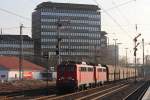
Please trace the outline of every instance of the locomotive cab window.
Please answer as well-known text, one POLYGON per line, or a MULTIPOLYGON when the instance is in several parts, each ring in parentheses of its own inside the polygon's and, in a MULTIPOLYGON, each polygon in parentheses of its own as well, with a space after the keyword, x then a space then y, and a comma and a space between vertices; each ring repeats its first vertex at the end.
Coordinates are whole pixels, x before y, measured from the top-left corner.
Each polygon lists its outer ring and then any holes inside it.
POLYGON ((65 65, 60 65, 59 67, 59 71, 64 72, 65 70, 65 65))
POLYGON ((106 72, 106 69, 103 69, 103 72, 106 72))
POLYGON ((60 65, 59 68, 60 73, 61 72, 66 72, 64 71, 70 72, 74 72, 76 69, 75 65, 60 65))
POLYGON ((88 68, 88 71, 91 72, 93 71, 93 68, 88 68))
POLYGON ((75 65, 67 65, 66 67, 66 71, 69 72, 74 72, 76 69, 75 65))
POLYGON ((98 72, 102 72, 102 69, 100 68, 98 68, 98 72))
POLYGON ((87 67, 80 67, 80 71, 85 72, 83 71, 87 71, 86 68, 87 67))

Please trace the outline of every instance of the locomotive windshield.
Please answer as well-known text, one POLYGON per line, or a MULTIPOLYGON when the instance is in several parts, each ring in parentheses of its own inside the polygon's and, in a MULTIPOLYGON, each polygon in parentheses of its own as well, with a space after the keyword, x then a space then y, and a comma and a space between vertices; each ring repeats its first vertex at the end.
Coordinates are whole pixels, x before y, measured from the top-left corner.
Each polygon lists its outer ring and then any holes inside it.
POLYGON ((60 65, 59 67, 59 71, 62 72, 66 71, 65 70, 65 65, 60 65))
POLYGON ((60 73, 61 72, 66 72, 64 71, 69 72, 74 72, 75 70, 75 65, 69 64, 65 65, 60 65, 59 68, 60 73))
POLYGON ((70 65, 69 63, 66 67, 66 71, 69 72, 74 72, 75 70, 75 65, 70 65))

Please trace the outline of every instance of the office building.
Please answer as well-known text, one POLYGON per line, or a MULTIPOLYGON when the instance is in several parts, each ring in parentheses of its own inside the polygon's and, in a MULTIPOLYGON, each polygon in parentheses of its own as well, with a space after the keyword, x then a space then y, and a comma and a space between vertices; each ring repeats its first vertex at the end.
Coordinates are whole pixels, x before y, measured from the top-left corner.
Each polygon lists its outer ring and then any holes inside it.
MULTIPOLYGON (((21 42, 20 35, 0 35, 0 55, 7 56, 19 56, 20 54, 20 46, 21 48, 20 44, 21 42)), ((22 46, 23 50, 23 56, 26 57, 32 57, 34 55, 33 46, 34 48, 33 44, 33 40, 27 35, 23 35, 23 42, 22 46)))
MULTIPOLYGON (((105 40, 101 38, 106 38, 103 34, 103 37, 101 36, 101 17, 100 8, 96 5, 78 4, 64 3, 44 2, 36 6, 34 13, 33 11, 32 16, 32 35, 34 42, 34 53, 36 57, 57 57, 58 52, 56 52, 58 49, 58 38, 60 41, 60 49, 59 53, 62 61, 65 60, 79 60, 88 59, 96 53, 92 52, 95 47, 100 48, 101 46, 101 40, 105 40)), ((104 43, 103 45, 107 44, 108 43, 104 43)))

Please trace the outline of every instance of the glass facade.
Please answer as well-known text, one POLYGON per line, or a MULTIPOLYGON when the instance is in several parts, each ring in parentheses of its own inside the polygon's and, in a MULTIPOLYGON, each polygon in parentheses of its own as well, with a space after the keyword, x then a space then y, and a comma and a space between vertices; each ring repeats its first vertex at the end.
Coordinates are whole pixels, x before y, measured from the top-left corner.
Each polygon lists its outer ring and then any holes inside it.
MULTIPOLYGON (((0 41, 0 55, 11 56, 19 56, 20 52, 20 40, 19 42, 20 38, 20 35, 0 35, 1 40, 0 41)), ((30 57, 34 55, 34 53, 33 48, 34 48, 32 39, 26 35, 23 35, 23 46, 22 44, 23 50, 23 56, 25 56, 30 57)))
MULTIPOLYGON (((33 39, 38 40, 40 44, 39 44, 41 54, 46 55, 50 54, 52 55, 56 55, 56 46, 58 42, 57 40, 59 36, 61 38, 60 55, 63 56, 72 56, 87 57, 93 55, 92 49, 93 50, 95 46, 100 47, 101 45, 101 18, 100 9, 95 5, 89 5, 69 4, 63 4, 47 2, 39 5, 37 7, 35 11, 32 16, 33 18, 32 24, 33 30, 33 39), (61 27, 60 25, 58 30, 58 23, 61 23, 61 27), (39 26, 40 30, 36 28, 39 26), (35 36, 35 35, 40 35, 36 37, 35 36), (80 7, 81 9, 78 8, 80 7)), ((34 48, 34 50, 38 49, 39 51, 38 46, 34 48)), ((36 52, 34 53, 40 53, 38 52, 34 51, 36 52)))

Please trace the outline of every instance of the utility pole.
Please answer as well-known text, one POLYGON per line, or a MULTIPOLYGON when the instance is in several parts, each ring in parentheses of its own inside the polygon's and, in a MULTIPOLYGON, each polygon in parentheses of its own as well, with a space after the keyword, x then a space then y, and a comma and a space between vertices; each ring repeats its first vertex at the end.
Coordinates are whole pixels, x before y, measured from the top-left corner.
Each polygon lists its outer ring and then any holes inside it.
POLYGON ((114 80, 116 80, 116 41, 119 39, 113 39, 115 43, 115 65, 114 76, 114 80))
POLYGON ((140 34, 138 34, 134 39, 134 44, 135 44, 134 51, 135 63, 135 83, 136 81, 136 73, 137 75, 136 68, 136 53, 138 49, 137 50, 137 46, 141 43, 136 43, 137 42, 137 38, 142 35, 140 34))
POLYGON ((56 49, 56 55, 58 55, 58 63, 59 65, 61 61, 59 60, 61 60, 60 57, 60 51, 61 45, 60 44, 62 39, 60 37, 60 29, 62 25, 61 21, 59 20, 61 19, 58 19, 57 24, 57 43, 56 47, 57 51, 56 49))
POLYGON ((49 56, 48 59, 45 59, 47 63, 46 62, 47 68, 47 83, 46 81, 47 87, 47 96, 49 93, 49 84, 48 86, 49 83, 48 82, 50 77, 49 76, 49 62, 48 64, 49 60, 49 56))
POLYGON ((128 72, 128 65, 127 67, 128 60, 127 55, 128 51, 127 53, 128 48, 125 48, 126 52, 126 60, 125 65, 127 69, 127 78, 129 73, 128 72))
POLYGON ((24 26, 23 25, 22 23, 20 26, 20 48, 19 61, 19 80, 23 80, 23 75, 24 77, 23 72, 23 41, 22 30, 24 26))
POLYGON ((142 43, 143 49, 143 66, 144 64, 144 39, 142 39, 142 43))
POLYGON ((145 49, 144 44, 144 37, 142 40, 143 52, 143 67, 141 68, 143 75, 142 75, 144 78, 144 67, 145 61, 144 63, 145 59, 144 56, 145 56, 144 52, 145 54, 144 49, 145 49))
MULTIPOLYGON (((66 59, 70 60, 71 58, 71 34, 72 33, 68 32, 68 43, 69 41, 68 50, 68 58, 66 59)), ((70 24, 70 21, 68 21, 67 24, 70 24)), ((67 27, 69 28, 71 27, 67 27)), ((70 29, 68 29, 68 30, 69 30, 70 29)))
POLYGON ((128 59, 127 56, 127 52, 128 48, 125 48, 126 52, 126 61, 125 64, 127 68, 128 59))
POLYGON ((70 51, 71 47, 71 42, 70 44, 71 40, 71 37, 69 32, 69 47, 67 48, 69 48, 68 52, 68 56, 71 57, 71 49, 70 51))
POLYGON ((95 60, 94 62, 95 62, 96 65, 97 63, 97 47, 98 46, 94 45, 94 48, 95 52, 94 50, 95 54, 95 58, 94 56, 95 60))

